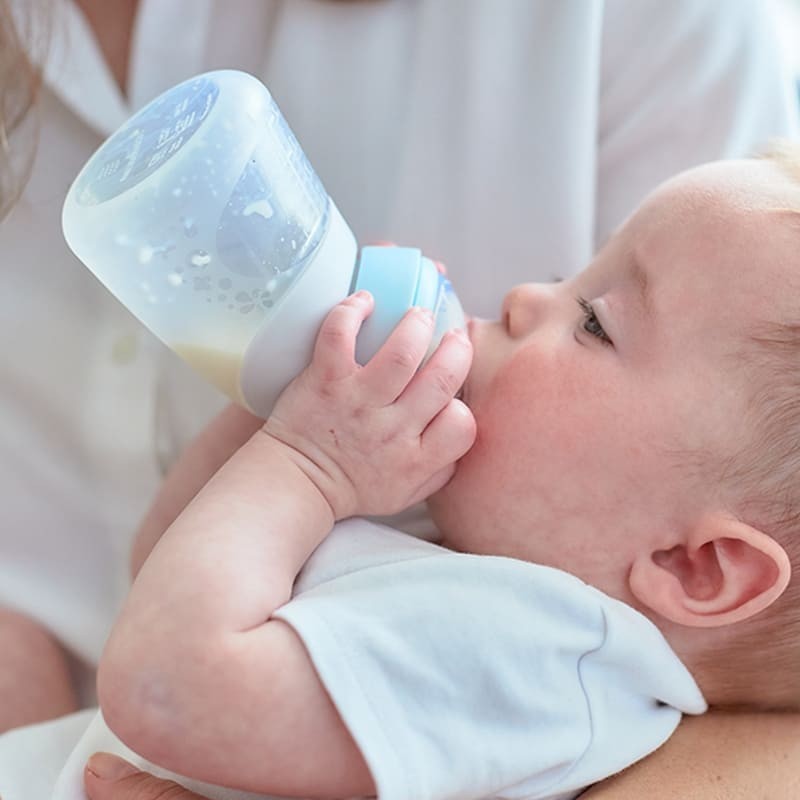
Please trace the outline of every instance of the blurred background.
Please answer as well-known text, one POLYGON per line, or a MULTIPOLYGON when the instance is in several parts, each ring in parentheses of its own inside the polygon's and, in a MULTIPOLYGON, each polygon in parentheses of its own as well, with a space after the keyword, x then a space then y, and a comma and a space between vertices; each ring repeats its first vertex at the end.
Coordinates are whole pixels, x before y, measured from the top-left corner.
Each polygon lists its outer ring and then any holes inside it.
POLYGON ((778 27, 789 62, 792 66, 798 79, 798 94, 800 98, 800 0, 777 0, 776 5, 778 17, 778 27))

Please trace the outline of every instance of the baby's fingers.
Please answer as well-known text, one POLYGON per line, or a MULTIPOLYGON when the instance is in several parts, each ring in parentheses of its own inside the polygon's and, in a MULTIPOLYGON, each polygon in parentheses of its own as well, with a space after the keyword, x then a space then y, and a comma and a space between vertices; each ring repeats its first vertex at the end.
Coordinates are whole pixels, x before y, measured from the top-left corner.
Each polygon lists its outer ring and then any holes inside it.
POLYGON ((355 343, 356 337, 364 320, 372 311, 374 304, 372 296, 367 291, 359 291, 336 305, 327 315, 321 326, 316 339, 312 361, 309 367, 309 373, 312 378, 324 382, 331 381, 346 377, 352 373, 355 366, 355 343))
POLYGON ((432 337, 434 324, 431 312, 414 306, 407 312, 378 351, 363 368, 359 380, 367 390, 375 403, 381 405, 387 405, 393 402, 403 391, 416 372, 426 353, 432 337))
POLYGON ((446 465, 453 463, 463 456, 473 445, 476 435, 476 425, 474 417, 468 407, 460 400, 452 399, 448 404, 430 423, 423 432, 421 438, 421 445, 424 452, 430 454, 431 460, 446 465))
POLYGON ((464 331, 454 330, 445 334, 439 346, 425 365, 414 377, 397 402, 417 418, 426 422, 433 419, 441 410, 447 406, 456 394, 466 378, 472 361, 472 346, 464 331))

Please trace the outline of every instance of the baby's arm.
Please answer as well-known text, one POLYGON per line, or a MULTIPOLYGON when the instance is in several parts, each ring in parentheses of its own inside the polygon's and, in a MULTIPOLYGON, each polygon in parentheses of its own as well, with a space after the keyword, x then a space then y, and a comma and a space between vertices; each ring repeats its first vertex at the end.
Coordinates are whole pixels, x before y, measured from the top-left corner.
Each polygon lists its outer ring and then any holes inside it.
POLYGON ((140 754, 172 770, 207 781, 270 794, 337 797, 374 793, 372 780, 362 758, 320 682, 300 640, 288 626, 270 618, 273 610, 287 601, 300 568, 338 519, 358 514, 392 513, 430 494, 449 479, 455 463, 474 439, 474 421, 465 407, 453 397, 465 376, 472 356, 468 341, 461 335, 449 335, 423 369, 414 373, 429 343, 433 326, 430 317, 417 310, 407 315, 378 354, 362 369, 353 360, 355 335, 372 306, 369 296, 357 295, 334 308, 322 327, 311 365, 286 389, 269 420, 232 456, 168 529, 139 573, 101 662, 99 684, 100 703, 111 727, 140 754))
POLYGON ((202 432, 183 452, 165 479, 153 504, 150 508, 137 532, 131 554, 131 569, 133 577, 137 575, 142 565, 161 536, 218 469, 263 425, 264 421, 239 406, 231 404, 218 414, 202 432))

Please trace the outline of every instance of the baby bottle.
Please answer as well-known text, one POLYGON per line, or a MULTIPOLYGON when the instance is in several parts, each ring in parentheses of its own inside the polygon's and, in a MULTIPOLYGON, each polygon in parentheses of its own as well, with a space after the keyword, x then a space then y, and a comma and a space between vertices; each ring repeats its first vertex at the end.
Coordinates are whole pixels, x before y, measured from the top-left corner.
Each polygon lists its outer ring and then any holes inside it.
POLYGON ((332 306, 352 291, 365 288, 375 296, 375 309, 357 337, 356 358, 362 364, 372 356, 410 305, 432 309, 436 322, 431 352, 448 329, 465 325, 462 309, 449 281, 415 248, 364 247, 359 254, 355 238, 314 172, 266 88, 255 78, 242 72, 225 70, 207 73, 181 83, 153 100, 119 129, 91 157, 70 188, 63 209, 63 231, 70 248, 119 300, 164 342, 228 396, 265 418, 284 387, 310 360, 318 327, 332 306))

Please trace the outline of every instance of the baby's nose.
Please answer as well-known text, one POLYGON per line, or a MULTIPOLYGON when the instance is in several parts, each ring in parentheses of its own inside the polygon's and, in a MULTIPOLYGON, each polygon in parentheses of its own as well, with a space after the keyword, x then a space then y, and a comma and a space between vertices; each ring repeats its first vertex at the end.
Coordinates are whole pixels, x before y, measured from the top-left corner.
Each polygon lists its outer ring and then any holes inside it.
POLYGON ((502 314, 504 324, 509 334, 513 337, 524 336, 541 323, 552 300, 550 287, 545 284, 530 283, 520 285, 512 289, 506 296, 503 303, 502 314))

